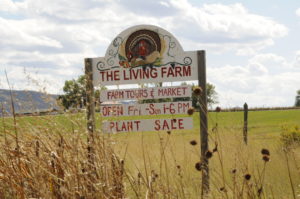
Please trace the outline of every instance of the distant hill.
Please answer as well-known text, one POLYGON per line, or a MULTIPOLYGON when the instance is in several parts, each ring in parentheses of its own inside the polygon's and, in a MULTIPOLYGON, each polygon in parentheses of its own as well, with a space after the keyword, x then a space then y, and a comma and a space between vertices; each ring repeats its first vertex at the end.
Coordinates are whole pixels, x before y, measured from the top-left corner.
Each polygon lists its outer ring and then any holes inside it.
MULTIPOLYGON (((26 113, 40 112, 52 109, 59 109, 56 99, 57 99, 58 95, 51 95, 39 92, 34 91, 14 90, 12 92, 15 110, 15 112, 19 114, 26 113)), ((2 103, 4 108, 4 112, 5 112, 10 115, 11 113, 11 103, 10 90, 0 89, 0 117, 2 114, 2 103)))

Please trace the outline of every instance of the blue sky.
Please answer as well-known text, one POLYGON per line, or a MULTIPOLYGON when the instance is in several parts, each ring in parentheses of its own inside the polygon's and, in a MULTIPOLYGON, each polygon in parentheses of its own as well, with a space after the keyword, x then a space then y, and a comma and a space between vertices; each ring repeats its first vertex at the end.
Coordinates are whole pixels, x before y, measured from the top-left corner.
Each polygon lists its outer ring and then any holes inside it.
POLYGON ((283 1, 279 0, 250 1, 216 0, 160 0, 156 1, 144 0, 53 0, 49 1, 45 0, 0 0, 0 88, 7 88, 4 72, 6 70, 14 89, 44 90, 50 93, 61 93, 63 85, 65 80, 75 78, 83 73, 83 58, 104 56, 106 49, 111 41, 122 31, 134 25, 145 24, 158 25, 175 35, 185 50, 206 50, 207 56, 207 75, 208 81, 214 84, 219 95, 220 106, 225 107, 242 106, 245 101, 252 107, 293 106, 295 99, 296 91, 300 89, 300 1, 296 0, 283 1))

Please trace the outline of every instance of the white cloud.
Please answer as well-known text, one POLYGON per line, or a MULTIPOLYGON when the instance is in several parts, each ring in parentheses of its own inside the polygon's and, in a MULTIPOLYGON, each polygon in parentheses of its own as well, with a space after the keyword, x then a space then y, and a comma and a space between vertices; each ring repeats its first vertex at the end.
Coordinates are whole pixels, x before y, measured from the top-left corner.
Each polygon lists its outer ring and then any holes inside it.
POLYGON ((163 1, 160 1, 159 3, 164 6, 169 8, 170 6, 167 2, 163 1))
POLYGON ((7 20, 0 18, 0 38, 2 38, 0 41, 2 45, 0 48, 11 48, 15 49, 27 47, 28 48, 37 47, 37 46, 58 48, 62 48, 62 47, 61 43, 56 40, 46 36, 42 34, 36 34, 34 30, 36 26, 40 25, 34 20, 26 20, 22 21, 22 22, 27 25, 25 26, 18 21, 14 20, 7 20))
POLYGON ((0 11, 9 12, 13 12, 17 11, 18 7, 18 5, 17 5, 18 3, 16 3, 10 0, 1 0, 0 3, 0 11))
MULTIPOLYGON (((179 17, 185 20, 187 19, 188 25, 192 25, 192 24, 204 33, 208 33, 221 34, 218 36, 224 35, 223 39, 230 41, 231 40, 238 39, 242 41, 245 41, 262 37, 268 37, 272 38, 285 36, 287 33, 287 28, 283 25, 277 23, 269 18, 249 13, 243 5, 239 4, 228 5, 216 4, 206 4, 202 7, 194 7, 185 0, 180 0, 178 1, 172 0, 172 5, 182 12, 182 14, 188 17, 179 17)), ((177 23, 184 20, 176 19, 177 23)))
POLYGON ((293 67, 293 62, 289 62, 283 57, 273 54, 259 54, 248 60, 248 64, 245 66, 230 66, 230 65, 208 68, 208 75, 209 81, 216 85, 217 91, 219 92, 221 105, 227 107, 239 104, 241 107, 245 101, 252 107, 255 106, 266 106, 270 107, 281 106, 292 106, 294 103, 294 99, 297 89, 299 89, 300 81, 300 68, 293 67))
POLYGON ((296 15, 300 16, 300 9, 299 7, 296 11, 296 15))
MULTIPOLYGON (((40 0, 25 0, 22 2, 15 3, 9 0, 5 0, 9 5, 17 7, 19 13, 31 19, 32 20, 11 20, 1 26, 7 30, 6 33, 10 32, 14 33, 7 41, 14 41, 15 36, 25 41, 34 40, 31 42, 49 45, 58 48, 62 46, 69 49, 84 48, 88 50, 92 49, 96 46, 87 47, 83 45, 90 44, 107 44, 123 29, 136 24, 148 23, 161 26, 174 33, 182 40, 187 41, 185 46, 192 48, 198 45, 210 49, 218 51, 236 50, 236 53, 240 55, 252 54, 258 50, 273 44, 274 38, 285 36, 288 32, 286 27, 268 18, 261 16, 252 14, 241 4, 226 5, 218 4, 206 4, 202 7, 198 7, 192 6, 187 0, 151 1, 142 1, 132 0, 124 2, 122 1, 86 1, 82 0, 64 1, 54 0, 47 2, 40 0), (12 27, 6 28, 10 23, 12 27), (16 26, 18 30, 12 29, 16 26), (35 37, 35 40, 29 36, 35 37)), ((2 33, 4 39, 9 34, 2 33)))
POLYGON ((168 22, 170 26, 170 30, 178 35, 180 40, 188 40, 188 49, 192 48, 198 45, 211 50, 225 52, 223 51, 233 50, 239 55, 245 55, 252 54, 268 46, 273 45, 275 38, 286 36, 288 33, 288 29, 283 25, 278 23, 270 18, 250 13, 242 4, 223 5, 221 4, 206 4, 202 7, 198 7, 192 6, 187 0, 171 0, 170 4, 176 9, 179 14, 172 17, 168 22))
MULTIPOLYGON (((19 89, 25 88, 40 89, 36 86, 25 83, 28 76, 23 73, 25 67, 28 74, 47 88, 48 92, 55 93, 61 91, 64 80, 74 78, 83 73, 83 58, 88 57, 103 56, 108 45, 118 33, 131 26, 146 23, 160 26, 173 33, 179 40, 186 50, 204 49, 214 53, 233 52, 238 55, 256 55, 244 66, 221 65, 217 68, 208 68, 209 77, 222 95, 220 101, 226 101, 224 96, 229 93, 236 97, 247 95, 253 104, 255 100, 259 104, 261 99, 266 99, 273 95, 272 85, 276 84, 273 79, 287 82, 290 86, 290 82, 299 83, 296 77, 298 70, 288 73, 286 69, 290 69, 290 64, 282 57, 272 54, 256 54, 266 47, 274 44, 276 38, 285 37, 288 33, 288 28, 270 18, 252 13, 242 4, 225 5, 221 4, 205 4, 200 7, 194 6, 186 0, 173 0, 151 1, 130 0, 126 1, 114 0, 68 0, 64 1, 56 0, 47 1, 41 0, 24 0, 20 2, 15 2, 11 0, 0 0, 0 78, 1 82, 0 87, 5 87, 5 79, 3 75, 4 68, 6 68, 15 87, 19 89), (16 19, 1 18, 1 11, 20 16, 16 19), (266 93, 258 90, 265 89, 266 93), (282 78, 278 73, 283 74, 282 78)), ((293 65, 300 67, 300 52, 293 65)), ((283 101, 287 98, 278 98, 278 103, 283 101)), ((232 100, 239 103, 241 98, 232 100)))
POLYGON ((300 71, 300 50, 296 52, 296 55, 294 63, 294 67, 299 69, 300 71))

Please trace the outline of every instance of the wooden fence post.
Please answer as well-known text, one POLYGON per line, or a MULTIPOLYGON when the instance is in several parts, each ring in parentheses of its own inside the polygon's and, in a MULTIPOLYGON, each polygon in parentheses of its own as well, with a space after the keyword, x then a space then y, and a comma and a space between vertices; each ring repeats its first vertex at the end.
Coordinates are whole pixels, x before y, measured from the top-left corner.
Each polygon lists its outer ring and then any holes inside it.
POLYGON ((87 58, 85 60, 85 65, 86 85, 86 109, 87 119, 87 123, 88 139, 87 137, 88 145, 88 160, 91 166, 94 162, 94 152, 93 148, 94 142, 95 122, 95 107, 94 102, 95 104, 94 95, 93 77, 92 60, 93 59, 87 58))
POLYGON ((208 196, 209 190, 209 169, 208 158, 206 157, 206 153, 208 150, 208 131, 207 110, 207 104, 206 83, 206 68, 205 51, 201 50, 203 51, 197 51, 198 69, 198 84, 201 89, 202 87, 202 93, 200 97, 200 112, 199 110, 200 117, 200 129, 201 149, 201 153, 202 173, 201 198, 205 198, 208 196))
POLYGON ((248 106, 246 102, 244 105, 244 123, 243 132, 243 136, 245 144, 247 144, 247 140, 248 124, 248 106))

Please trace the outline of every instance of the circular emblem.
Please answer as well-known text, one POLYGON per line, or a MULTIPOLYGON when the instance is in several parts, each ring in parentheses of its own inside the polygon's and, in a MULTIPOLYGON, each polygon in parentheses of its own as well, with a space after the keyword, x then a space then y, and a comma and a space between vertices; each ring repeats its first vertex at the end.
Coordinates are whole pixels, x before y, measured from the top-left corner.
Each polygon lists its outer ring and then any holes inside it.
POLYGON ((128 61, 131 61, 134 57, 135 59, 140 58, 145 60, 147 56, 156 51, 160 53, 161 49, 161 43, 159 35, 156 32, 148 30, 139 30, 137 31, 132 33, 128 38, 125 45, 125 51, 128 61))

